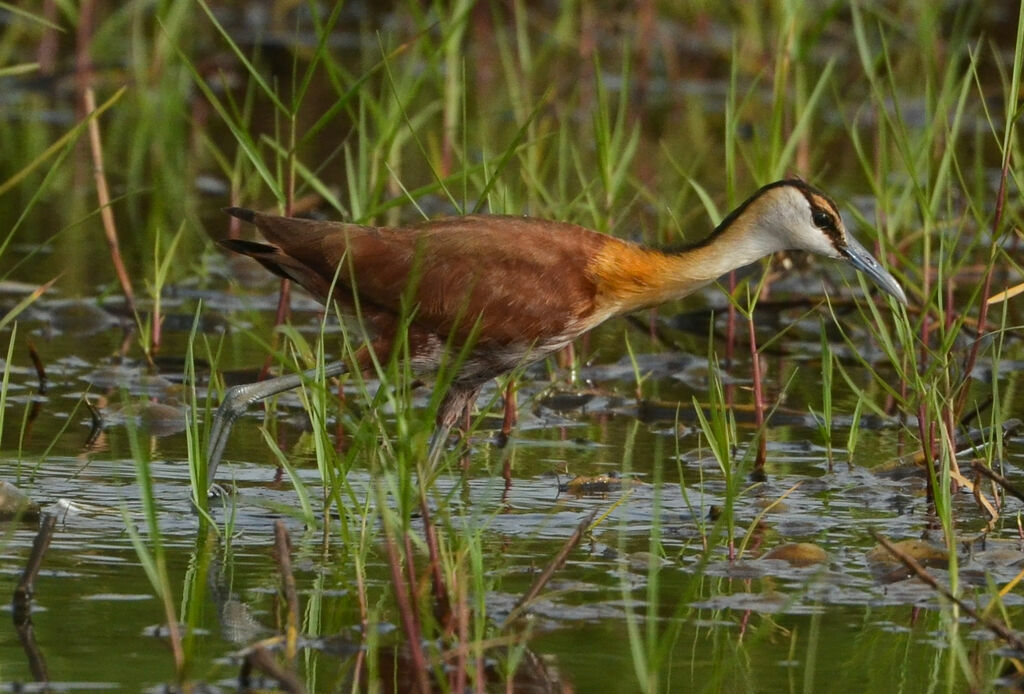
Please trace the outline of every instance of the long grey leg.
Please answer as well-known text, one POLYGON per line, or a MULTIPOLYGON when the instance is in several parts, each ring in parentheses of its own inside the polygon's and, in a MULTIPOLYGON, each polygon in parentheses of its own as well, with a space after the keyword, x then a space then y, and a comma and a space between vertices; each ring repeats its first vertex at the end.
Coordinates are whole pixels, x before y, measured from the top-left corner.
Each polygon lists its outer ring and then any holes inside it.
POLYGON ((438 424, 435 428, 429 441, 427 462, 428 460, 427 470, 434 470, 444 451, 451 433, 451 427, 438 424))
POLYGON ((428 452, 428 463, 430 468, 434 468, 441 456, 447 443, 449 435, 461 416, 470 412, 482 388, 482 385, 469 386, 453 383, 443 399, 437 415, 436 426, 430 440, 428 452))
MULTIPOLYGON (((222 402, 212 419, 207 450, 207 477, 208 487, 213 484, 216 472, 227 443, 228 436, 235 421, 254 403, 266 398, 298 387, 304 382, 314 380, 322 373, 317 369, 313 369, 297 374, 289 374, 254 383, 235 386, 228 389, 222 402)), ((322 372, 326 378, 344 374, 348 369, 346 362, 338 361, 326 364, 322 372)))

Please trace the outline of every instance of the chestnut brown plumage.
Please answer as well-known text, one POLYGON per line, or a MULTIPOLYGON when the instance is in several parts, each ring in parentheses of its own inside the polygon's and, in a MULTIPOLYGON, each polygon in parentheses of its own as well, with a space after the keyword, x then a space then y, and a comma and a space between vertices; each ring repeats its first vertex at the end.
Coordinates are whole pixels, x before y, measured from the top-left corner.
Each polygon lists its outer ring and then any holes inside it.
MULTIPOLYGON (((799 180, 784 180, 764 186, 735 210, 702 243, 670 252, 645 247, 567 223, 513 216, 473 215, 435 220, 401 228, 384 228, 272 216, 234 207, 225 211, 256 226, 269 243, 229 240, 220 242, 233 251, 250 256, 276 275, 296 281, 322 302, 334 301, 344 312, 358 312, 374 338, 355 355, 359 369, 371 368, 371 348, 381 362, 389 358, 403 313, 403 300, 412 311, 406 338, 413 373, 428 376, 437 370, 448 349, 466 351, 440 407, 430 455, 435 456, 460 415, 471 407, 485 382, 518 366, 544 358, 611 317, 683 297, 724 274, 779 250, 805 250, 849 262, 902 304, 907 302, 899 283, 845 230, 836 205, 821 192, 799 180)), ((302 376, 292 375, 230 389, 213 422, 208 451, 209 477, 212 482, 231 424, 252 402, 300 385, 302 376)), ((340 362, 327 366, 329 376, 344 372, 346 366, 340 362)))

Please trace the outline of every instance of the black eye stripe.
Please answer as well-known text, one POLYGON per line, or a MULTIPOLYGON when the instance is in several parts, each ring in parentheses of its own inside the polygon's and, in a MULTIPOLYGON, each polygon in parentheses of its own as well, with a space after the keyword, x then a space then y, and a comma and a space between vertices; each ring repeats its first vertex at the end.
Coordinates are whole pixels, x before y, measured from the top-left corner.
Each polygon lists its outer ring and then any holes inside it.
POLYGON ((840 223, 837 214, 830 210, 826 209, 814 204, 810 199, 811 204, 812 216, 812 223, 824 232, 837 250, 842 250, 846 245, 842 234, 839 229, 840 223))

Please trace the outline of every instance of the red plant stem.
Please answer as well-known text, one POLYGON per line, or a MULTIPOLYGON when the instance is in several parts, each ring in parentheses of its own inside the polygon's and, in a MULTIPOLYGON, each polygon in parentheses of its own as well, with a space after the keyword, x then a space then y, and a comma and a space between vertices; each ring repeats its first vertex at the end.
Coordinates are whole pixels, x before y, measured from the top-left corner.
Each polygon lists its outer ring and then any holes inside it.
MULTIPOLYGON (((965 364, 964 372, 964 379, 955 410, 959 421, 966 406, 972 372, 977 360, 986 328, 988 308, 988 299, 990 298, 992 277, 995 265, 994 260, 987 265, 982 290, 977 329, 977 334, 965 364)), ((999 237, 999 231, 1001 227, 1006 194, 1006 189, 1012 148, 1008 140, 1005 149, 995 207, 991 228, 992 242, 994 246, 999 237)))
POLYGON ((411 603, 407 585, 404 580, 402 568, 402 561, 399 553, 396 539, 393 535, 393 530, 388 530, 385 543, 395 596, 403 629, 405 631, 419 694, 430 694, 430 687, 428 673, 428 666, 422 644, 422 635, 411 603))
POLYGON ((422 633, 422 627, 419 621, 420 612, 419 603, 419 590, 418 592, 419 581, 416 572, 414 557, 415 556, 410 532, 405 531, 403 535, 406 560, 405 564, 409 589, 409 596, 413 618, 416 623, 417 632, 422 633))
POLYGON ((506 385, 504 397, 503 419, 501 432, 504 436, 508 437, 518 420, 518 412, 516 396, 516 383, 514 379, 510 379, 506 385))
POLYGON ((956 430, 954 416, 954 411, 950 408, 945 408, 944 413, 945 421, 945 425, 947 432, 946 440, 950 465, 952 470, 955 474, 951 477, 951 486, 954 493, 960 489, 960 482, 961 474, 956 456, 955 442, 954 439, 956 430))
POLYGON ((442 569, 439 543, 435 526, 432 521, 425 489, 421 484, 420 495, 420 504, 424 533, 424 538, 428 548, 433 591, 435 603, 434 612, 438 620, 446 631, 450 631, 452 623, 452 611, 450 593, 447 587, 442 569))
MULTIPOLYGON (((92 24, 94 12, 94 0, 85 0, 81 6, 77 36, 77 52, 76 56, 80 95, 84 113, 88 119, 87 128, 95 184, 101 218, 114 269, 122 288, 129 311, 134 314, 137 312, 131 282, 120 252, 118 237, 112 210, 109 189, 106 179, 101 137, 98 118, 87 117, 96 110, 95 94, 91 84, 93 67, 89 47, 92 37, 92 24)), ((160 316, 154 316, 154 350, 158 347, 160 316)))
POLYGON ((286 642, 285 657, 290 667, 294 666, 298 633, 298 603, 296 587, 291 561, 291 542, 283 521, 275 521, 275 541, 276 557, 282 582, 282 587, 287 606, 285 638, 286 642))

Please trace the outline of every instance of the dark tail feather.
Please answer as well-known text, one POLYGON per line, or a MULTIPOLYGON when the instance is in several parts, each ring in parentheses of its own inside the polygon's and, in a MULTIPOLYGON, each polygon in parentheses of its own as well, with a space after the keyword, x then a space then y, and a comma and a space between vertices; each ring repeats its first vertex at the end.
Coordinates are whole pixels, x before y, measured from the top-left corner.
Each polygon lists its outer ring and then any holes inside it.
MULTIPOLYGON (((277 247, 262 243, 235 239, 222 239, 217 242, 224 247, 237 253, 249 256, 257 261, 272 273, 284 279, 295 279, 283 269, 281 262, 289 260, 277 247)), ((246 213, 247 210, 240 210, 246 213)))
POLYGON ((235 207, 222 208, 224 212, 232 216, 247 222, 253 223, 257 213, 250 209, 235 207))
POLYGON ((281 251, 276 246, 272 246, 268 244, 257 242, 238 239, 221 239, 217 242, 224 247, 237 253, 251 256, 262 255, 270 255, 281 251))

